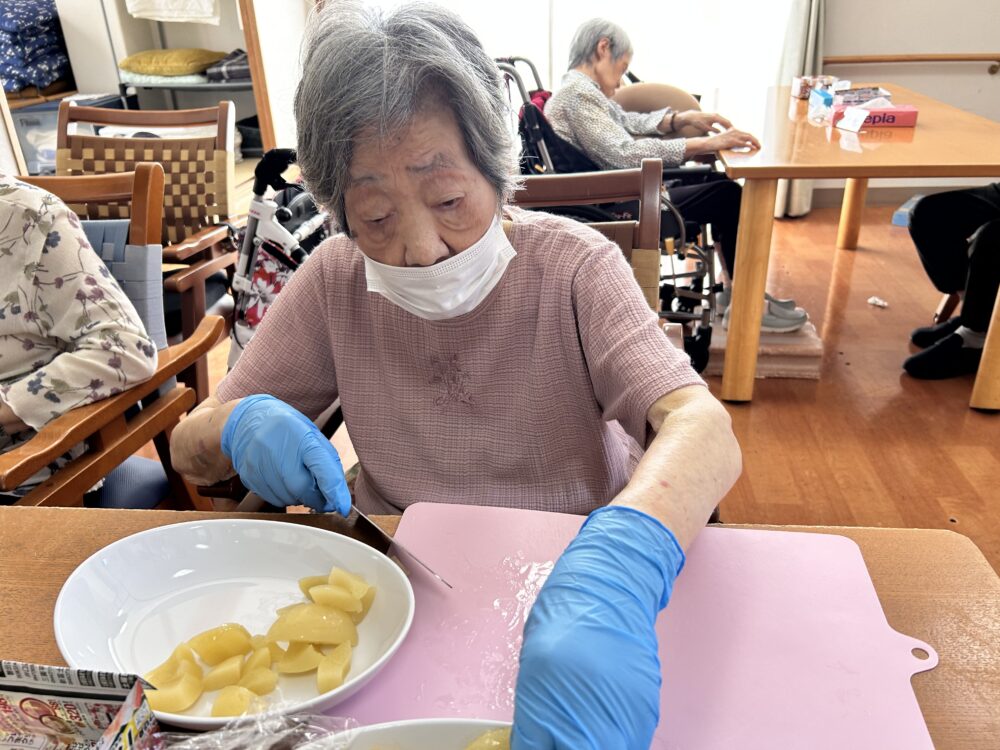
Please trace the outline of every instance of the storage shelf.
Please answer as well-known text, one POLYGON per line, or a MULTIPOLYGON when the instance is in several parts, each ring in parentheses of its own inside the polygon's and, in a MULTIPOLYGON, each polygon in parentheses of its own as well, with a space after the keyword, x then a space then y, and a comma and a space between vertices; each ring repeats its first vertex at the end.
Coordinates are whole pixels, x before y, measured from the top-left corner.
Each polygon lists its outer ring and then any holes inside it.
POLYGON ((157 89, 181 91, 248 91, 252 90, 252 81, 248 80, 241 80, 239 81, 217 82, 211 82, 196 84, 165 84, 157 83, 153 84, 121 83, 122 87, 129 87, 139 89, 157 89))

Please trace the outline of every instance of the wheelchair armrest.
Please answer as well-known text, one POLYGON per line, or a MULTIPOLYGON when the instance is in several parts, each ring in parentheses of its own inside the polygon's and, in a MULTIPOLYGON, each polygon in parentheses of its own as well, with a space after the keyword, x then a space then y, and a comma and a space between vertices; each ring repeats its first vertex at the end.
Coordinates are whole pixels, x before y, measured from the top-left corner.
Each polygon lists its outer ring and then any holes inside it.
POLYGON ((708 174, 714 171, 712 164, 702 164, 691 164, 679 167, 665 167, 662 172, 664 178, 682 178, 688 176, 692 176, 708 174))

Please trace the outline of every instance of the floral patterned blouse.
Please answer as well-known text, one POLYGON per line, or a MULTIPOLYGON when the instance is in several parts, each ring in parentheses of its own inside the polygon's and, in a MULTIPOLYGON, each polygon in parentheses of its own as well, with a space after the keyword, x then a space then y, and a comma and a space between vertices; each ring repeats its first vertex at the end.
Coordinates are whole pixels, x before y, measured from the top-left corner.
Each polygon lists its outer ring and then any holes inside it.
MULTIPOLYGON (((0 453, 31 438, 40 427, 71 409, 103 399, 149 379, 156 369, 157 353, 134 308, 87 240, 77 216, 52 194, 0 174, 0 398, 30 429, 9 436, 0 425, 0 453)), ((21 496, 69 459, 65 457, 14 492, 21 496)), ((82 452, 82 445, 72 452, 82 452)))

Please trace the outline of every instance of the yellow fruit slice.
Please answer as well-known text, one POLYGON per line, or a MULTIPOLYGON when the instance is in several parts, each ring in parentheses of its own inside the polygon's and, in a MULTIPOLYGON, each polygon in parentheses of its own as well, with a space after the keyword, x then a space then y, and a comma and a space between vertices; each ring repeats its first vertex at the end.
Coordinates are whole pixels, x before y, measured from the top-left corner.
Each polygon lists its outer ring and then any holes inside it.
POLYGON ((346 642, 339 645, 323 658, 317 668, 317 688, 319 693, 323 694, 340 687, 349 671, 352 657, 352 647, 346 642))
POLYGON ((309 588, 309 596, 316 603, 335 608, 347 613, 360 613, 362 609, 361 599, 354 596, 347 588, 333 584, 323 584, 309 588))
POLYGON ((201 669, 197 664, 194 652, 184 643, 175 648, 168 659, 149 672, 144 675, 144 680, 157 687, 173 681, 183 672, 191 674, 196 677, 201 678, 201 669))
POLYGON ((267 647, 271 655, 271 664, 273 664, 283 658, 284 658, 286 651, 275 642, 268 642, 267 647))
POLYGON ((245 673, 257 668, 269 668, 272 662, 272 654, 270 650, 266 645, 255 649, 247 659, 244 669, 245 673))
POLYGON ((310 589, 316 586, 328 583, 328 576, 309 576, 303 578, 298 581, 298 585, 304 596, 311 598, 309 593, 310 589))
POLYGON ((365 617, 370 609, 376 594, 376 590, 375 587, 369 587, 368 591, 361 597, 362 610, 357 613, 350 613, 350 617, 355 624, 360 623, 365 617))
POLYGON ((275 672, 267 668, 259 667, 254 669, 246 671, 238 684, 250 690, 258 695, 265 695, 273 691, 277 684, 278 676, 275 672))
POLYGON ((276 664, 275 668, 279 673, 296 674, 315 670, 324 657, 322 653, 311 643, 294 642, 290 644, 285 656, 276 664))
POLYGON ((251 638, 249 632, 241 625, 233 623, 228 623, 203 632, 190 639, 187 643, 208 666, 214 666, 235 655, 246 655, 251 649, 251 638))
POLYGON ((267 634, 269 641, 299 642, 334 645, 347 641, 353 645, 357 645, 357 632, 356 627, 348 615, 339 610, 318 604, 304 604, 282 614, 271 626, 267 634))
POLYGON ((242 676, 244 663, 242 655, 237 654, 226 659, 210 670, 205 674, 203 682, 203 689, 207 691, 217 690, 230 685, 236 684, 242 676))
POLYGON ((189 674, 181 674, 179 677, 157 689, 145 692, 150 706, 154 711, 177 713, 190 708, 198 699, 202 693, 202 681, 189 674))
POLYGON ((360 612, 349 612, 353 622, 358 623, 363 620, 371 606, 375 596, 376 589, 362 578, 335 566, 328 575, 328 584, 337 585, 347 589, 353 596, 361 600, 362 608, 360 612))
POLYGON ((509 750, 510 746, 510 738, 511 730, 507 728, 491 730, 482 735, 467 746, 466 750, 509 750))
POLYGON ((247 688, 236 685, 231 685, 222 689, 213 704, 211 713, 213 717, 236 716, 258 711, 262 703, 256 694, 247 688))

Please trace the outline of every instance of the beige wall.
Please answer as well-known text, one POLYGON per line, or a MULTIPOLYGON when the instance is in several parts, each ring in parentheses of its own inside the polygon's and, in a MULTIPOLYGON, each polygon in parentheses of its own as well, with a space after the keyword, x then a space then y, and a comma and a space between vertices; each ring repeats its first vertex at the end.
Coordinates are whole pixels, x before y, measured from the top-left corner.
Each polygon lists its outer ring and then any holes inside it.
MULTIPOLYGON (((1000 2, 992 0, 827 0, 824 55, 1000 52, 1000 2)), ((965 110, 1000 122, 1000 75, 987 74, 988 63, 911 63, 844 66, 831 67, 827 72, 854 81, 877 81, 894 82, 965 110)), ((939 187, 982 183, 965 179, 946 179, 906 180, 907 187, 939 187)), ((871 180, 871 187, 904 187, 904 182, 897 180, 871 180)), ((816 182, 818 188, 841 186, 843 182, 825 180, 816 182)))

